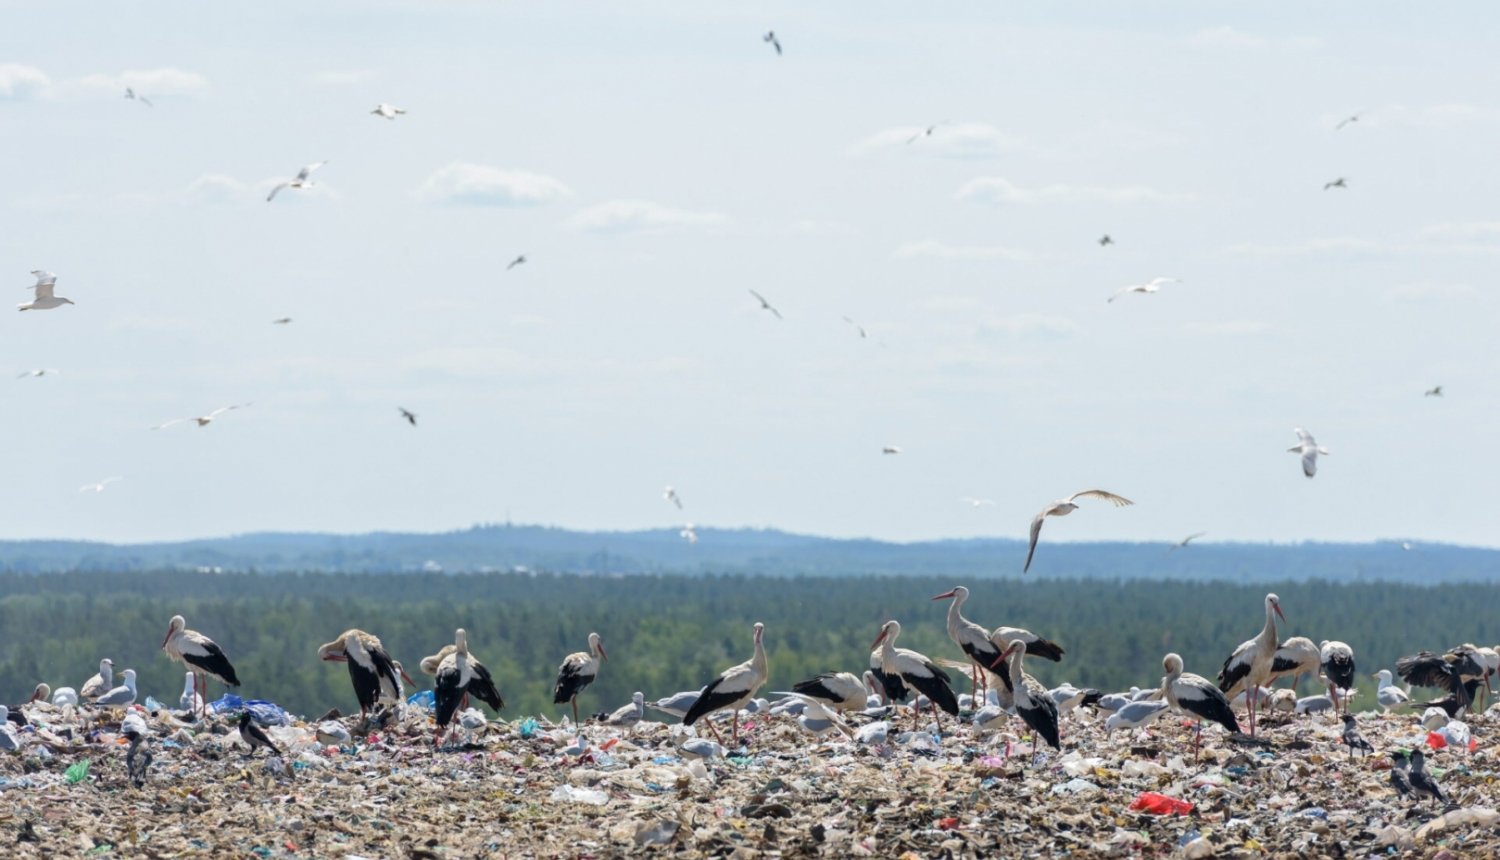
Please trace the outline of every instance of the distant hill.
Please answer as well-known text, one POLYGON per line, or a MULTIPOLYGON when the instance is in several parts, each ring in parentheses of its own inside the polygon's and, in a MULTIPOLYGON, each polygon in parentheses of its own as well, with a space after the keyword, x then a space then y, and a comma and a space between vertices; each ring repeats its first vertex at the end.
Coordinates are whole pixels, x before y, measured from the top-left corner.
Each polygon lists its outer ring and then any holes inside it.
MULTIPOLYGON (((226 571, 323 571, 385 573, 440 569, 445 572, 544 571, 599 575, 680 574, 754 574, 774 576, 836 576, 897 575, 965 579, 1019 576, 1026 548, 1023 542, 1005 539, 962 539, 907 543, 808 536, 767 529, 698 529, 699 542, 690 545, 673 529, 626 532, 583 532, 540 526, 484 525, 454 532, 430 534, 374 533, 359 535, 266 533, 169 543, 115 544, 80 541, 0 541, 0 570, 33 573, 80 570, 220 569, 226 571)), ((1244 583, 1318 579, 1343 582, 1374 580, 1420 583, 1500 581, 1500 550, 1435 544, 1418 544, 1408 551, 1396 542, 1353 544, 1292 544, 1196 543, 1168 555, 1163 543, 1048 543, 1040 548, 1031 578, 1219 580, 1244 583)))

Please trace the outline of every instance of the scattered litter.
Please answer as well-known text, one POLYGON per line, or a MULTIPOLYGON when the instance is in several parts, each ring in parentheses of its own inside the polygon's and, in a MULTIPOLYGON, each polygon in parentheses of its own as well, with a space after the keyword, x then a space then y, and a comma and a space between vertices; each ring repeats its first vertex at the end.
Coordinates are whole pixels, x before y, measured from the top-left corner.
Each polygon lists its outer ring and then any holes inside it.
POLYGON ((596 790, 579 788, 575 786, 565 784, 557 787, 550 796, 553 801, 560 801, 582 803, 601 806, 608 803, 609 797, 605 792, 596 790))

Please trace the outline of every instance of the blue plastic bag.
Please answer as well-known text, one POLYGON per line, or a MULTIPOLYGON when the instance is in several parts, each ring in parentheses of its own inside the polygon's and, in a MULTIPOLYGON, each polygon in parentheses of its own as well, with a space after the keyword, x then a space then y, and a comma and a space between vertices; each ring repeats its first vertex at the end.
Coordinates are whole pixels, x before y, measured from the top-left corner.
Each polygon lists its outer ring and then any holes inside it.
POLYGON ((407 704, 426 710, 433 710, 435 707, 435 695, 433 691, 428 690, 419 692, 409 697, 407 704))
POLYGON ((262 700, 249 700, 243 702, 243 709, 249 713, 254 721, 263 726, 283 726, 290 725, 291 721, 290 715, 277 704, 262 700))
POLYGON ((243 700, 239 697, 231 694, 227 694, 220 699, 207 705, 209 710, 216 714, 220 714, 243 710, 243 700))

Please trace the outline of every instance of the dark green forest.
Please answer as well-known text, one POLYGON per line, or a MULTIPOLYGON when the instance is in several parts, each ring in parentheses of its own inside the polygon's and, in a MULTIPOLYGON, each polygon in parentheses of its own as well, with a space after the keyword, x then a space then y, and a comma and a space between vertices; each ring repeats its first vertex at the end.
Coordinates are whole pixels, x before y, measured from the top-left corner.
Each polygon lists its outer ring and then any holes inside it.
MULTIPOLYGON (((944 631, 947 602, 929 598, 959 583, 972 589, 964 614, 987 627, 1020 626, 1052 639, 1068 649, 1063 664, 1029 661, 1027 669, 1047 684, 1067 681, 1108 691, 1158 683, 1163 653, 1179 651, 1191 670, 1212 678, 1231 649, 1258 632, 1263 622, 1262 598, 1268 589, 1279 593, 1287 618, 1282 634, 1344 640, 1354 647, 1362 677, 1415 650, 1500 641, 1500 586, 1304 582, 1249 586, 1223 582, 1060 580, 954 582, 935 578, 765 578, 734 576, 589 577, 556 575, 106 573, 87 571, 44 575, 0 574, 0 702, 23 701, 37 682, 79 687, 105 656, 138 672, 141 693, 175 704, 184 672, 158 649, 173 613, 218 642, 238 668, 244 697, 277 701, 294 713, 316 716, 331 707, 357 711, 344 666, 318 662, 315 648, 351 626, 375 633, 408 668, 451 641, 454 627, 466 627, 472 652, 489 666, 509 706, 505 715, 563 712, 549 698, 557 664, 570 652, 584 649, 588 632, 599 631, 611 658, 579 705, 591 712, 620 706, 638 689, 650 699, 703 685, 722 669, 750 657, 752 622, 765 621, 771 691, 822 671, 865 669, 870 644, 887 618, 903 622, 901 644, 937 658, 961 656, 944 631)), ((1374 682, 1361 683, 1368 704, 1374 682)))

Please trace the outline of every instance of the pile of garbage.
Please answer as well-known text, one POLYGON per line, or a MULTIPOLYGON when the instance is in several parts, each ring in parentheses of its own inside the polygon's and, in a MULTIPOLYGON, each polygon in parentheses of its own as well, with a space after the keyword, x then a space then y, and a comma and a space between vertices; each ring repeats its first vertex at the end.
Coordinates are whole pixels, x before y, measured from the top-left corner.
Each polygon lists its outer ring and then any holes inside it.
POLYGON ((1104 719, 1083 707, 1062 716, 1062 750, 1034 749, 1021 720, 934 723, 901 707, 884 731, 810 736, 792 716, 742 712, 738 745, 718 722, 722 746, 704 722, 694 728, 647 720, 622 728, 525 719, 472 722, 435 749, 432 714, 418 702, 367 720, 332 713, 309 722, 269 704, 224 699, 199 720, 167 708, 87 709, 41 704, 25 707, 26 726, 11 724, 18 748, 0 757, 0 852, 9 857, 45 858, 65 856, 329 858, 606 857, 637 852, 745 858, 798 856, 928 858, 1053 856, 1250 857, 1500 856, 1500 748, 1485 743, 1500 722, 1500 708, 1431 730, 1412 712, 1358 714, 1356 726, 1375 754, 1344 746, 1342 721, 1332 714, 1263 716, 1255 740, 1206 727, 1195 759, 1193 724, 1168 716, 1145 730, 1106 730, 1104 719), (1393 790, 1390 752, 1421 750, 1448 803, 1393 790), (275 751, 246 745, 258 731, 275 751))

